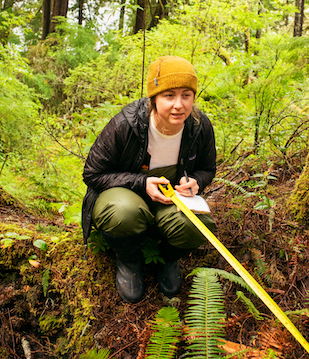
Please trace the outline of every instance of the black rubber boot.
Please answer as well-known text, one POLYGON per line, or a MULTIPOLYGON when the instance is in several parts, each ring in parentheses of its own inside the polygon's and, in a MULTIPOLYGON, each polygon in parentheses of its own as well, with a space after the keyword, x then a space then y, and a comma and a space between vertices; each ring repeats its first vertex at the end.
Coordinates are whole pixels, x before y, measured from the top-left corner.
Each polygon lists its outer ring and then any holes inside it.
POLYGON ((144 287, 142 269, 142 262, 140 258, 138 260, 137 258, 133 261, 126 259, 121 259, 121 257, 117 255, 116 262, 117 269, 116 272, 116 287, 121 298, 125 301, 131 303, 135 303, 139 302, 142 298, 144 294, 144 287))
POLYGON ((161 243, 161 254, 165 262, 164 264, 159 264, 157 279, 158 277, 159 288, 162 293, 168 297, 171 298, 177 294, 178 294, 181 288, 182 281, 182 277, 180 268, 179 264, 177 260, 182 257, 188 255, 189 251, 190 250, 177 248, 166 243, 161 243))
POLYGON ((181 288, 182 279, 181 274, 180 267, 177 261, 169 261, 164 264, 160 264, 158 271, 158 280, 160 291, 165 295, 170 298, 178 294, 181 288))
POLYGON ((144 294, 143 271, 143 258, 140 250, 141 238, 140 236, 118 238, 114 238, 104 233, 103 234, 112 250, 116 253, 116 288, 121 298, 125 301, 131 303, 136 303, 140 301, 144 294))

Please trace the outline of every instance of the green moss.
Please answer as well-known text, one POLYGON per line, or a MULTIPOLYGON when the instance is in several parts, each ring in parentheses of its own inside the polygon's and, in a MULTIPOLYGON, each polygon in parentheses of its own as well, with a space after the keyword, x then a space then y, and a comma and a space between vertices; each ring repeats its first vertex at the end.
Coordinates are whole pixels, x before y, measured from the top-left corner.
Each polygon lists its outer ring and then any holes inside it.
POLYGON ((6 348, 0 347, 0 358, 9 358, 10 354, 7 350, 6 348))
POLYGON ((66 319, 60 316, 58 316, 51 314, 47 314, 42 316, 39 318, 39 325, 41 330, 44 334, 53 335, 60 329, 64 327, 66 323, 66 319))
POLYGON ((301 174, 296 183, 291 195, 288 200, 287 203, 291 213, 295 216, 295 219, 299 221, 304 223, 308 223, 309 217, 309 190, 308 192, 309 184, 309 154, 308 152, 305 165, 301 174))
POLYGON ((88 258, 84 259, 84 246, 80 230, 67 232, 51 227, 42 231, 42 227, 34 226, 27 229, 18 225, 0 223, 0 233, 12 232, 17 234, 16 237, 26 235, 25 239, 13 239, 12 247, 0 249, 0 264, 4 265, 6 270, 16 272, 16 281, 28 289, 23 293, 27 310, 32 315, 32 320, 38 323, 42 335, 47 336, 53 342, 55 355, 62 358, 79 358, 80 353, 84 353, 95 345, 93 328, 95 328, 96 320, 96 309, 102 306, 103 294, 107 289, 112 287, 114 282, 114 273, 109 259, 105 257, 96 255, 89 248, 87 254, 88 258), (47 269, 51 275, 48 281, 48 288, 44 297, 42 283, 42 275, 47 269), (35 247, 32 243, 39 238, 47 243, 47 250, 43 251, 35 247), (40 264, 38 268, 32 266, 27 259, 36 254, 36 260, 40 264))

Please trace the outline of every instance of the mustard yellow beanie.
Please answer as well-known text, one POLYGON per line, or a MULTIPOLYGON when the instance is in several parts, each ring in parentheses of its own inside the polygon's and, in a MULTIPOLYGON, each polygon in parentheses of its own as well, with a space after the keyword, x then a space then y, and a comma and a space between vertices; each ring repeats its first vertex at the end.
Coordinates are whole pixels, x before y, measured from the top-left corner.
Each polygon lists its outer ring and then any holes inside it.
POLYGON ((197 77, 193 66, 190 62, 185 59, 181 57, 175 56, 162 56, 150 64, 148 69, 147 90, 147 96, 152 97, 163 91, 173 88, 186 87, 192 89, 196 94, 197 88, 197 77))

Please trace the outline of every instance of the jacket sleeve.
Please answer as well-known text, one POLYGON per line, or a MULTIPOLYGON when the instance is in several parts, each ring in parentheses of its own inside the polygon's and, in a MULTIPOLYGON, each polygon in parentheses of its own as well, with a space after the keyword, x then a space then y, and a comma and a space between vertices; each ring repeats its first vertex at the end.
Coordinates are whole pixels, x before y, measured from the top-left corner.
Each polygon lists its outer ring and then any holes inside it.
POLYGON ((212 180, 215 176, 216 170, 216 153, 215 140, 213 128, 208 118, 207 117, 202 119, 202 129, 199 135, 198 144, 199 142, 198 148, 197 159, 196 163, 195 168, 191 176, 196 179, 199 186, 198 194, 202 193, 206 186, 210 184, 212 180))
POLYGON ((123 187, 128 188, 136 192, 141 193, 145 193, 145 185, 147 176, 144 174, 131 172, 129 168, 124 168, 124 167, 120 160, 128 138, 131 130, 130 126, 127 121, 119 116, 115 116, 105 127, 98 137, 91 148, 84 167, 83 178, 87 186, 90 187, 99 193, 113 187, 123 187))

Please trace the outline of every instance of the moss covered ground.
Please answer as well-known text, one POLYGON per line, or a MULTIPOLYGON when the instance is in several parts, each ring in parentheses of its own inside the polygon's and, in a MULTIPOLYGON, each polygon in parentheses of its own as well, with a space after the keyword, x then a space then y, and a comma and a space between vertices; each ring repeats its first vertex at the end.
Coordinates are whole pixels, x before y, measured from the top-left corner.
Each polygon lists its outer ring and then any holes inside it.
MULTIPOLYGON (((93 349, 109 348, 112 358, 122 359, 143 358, 143 352, 148 340, 149 322, 164 305, 176 305, 182 314, 186 308, 192 278, 185 278, 180 295, 170 301, 159 293, 154 274, 154 263, 146 267, 146 295, 140 303, 128 304, 121 301, 114 286, 114 269, 112 254, 85 248, 80 227, 76 225, 65 226, 60 215, 49 218, 37 216, 12 198, 2 196, 0 214, 0 359, 25 358, 27 345, 30 351, 29 358, 52 358, 75 359, 93 349)), ((304 335, 308 333, 308 316, 302 311, 308 302, 308 226, 289 209, 287 200, 295 187, 296 180, 300 177, 301 169, 292 171, 276 167, 269 169, 265 168, 264 177, 271 176, 263 188, 262 196, 245 196, 244 192, 230 185, 231 181, 248 193, 261 178, 252 176, 251 169, 244 166, 240 171, 221 167, 221 176, 225 181, 214 182, 206 194, 218 227, 217 236, 254 276, 285 311, 299 311, 290 317, 304 335), (264 197, 273 199, 268 204, 264 197)), ((256 320, 241 301, 237 300, 235 285, 225 282, 224 286, 227 317, 225 325, 227 340, 261 350, 272 349, 278 358, 299 359, 307 357, 305 351, 281 325, 257 298, 252 298, 255 305, 263 315, 264 321, 256 320)), ((206 244, 191 254, 180 262, 185 276, 197 266, 213 267, 233 271, 230 267, 210 245, 206 244)), ((242 358, 258 358, 262 356, 244 354, 242 358)), ((183 352, 180 347, 178 358, 183 352)))

